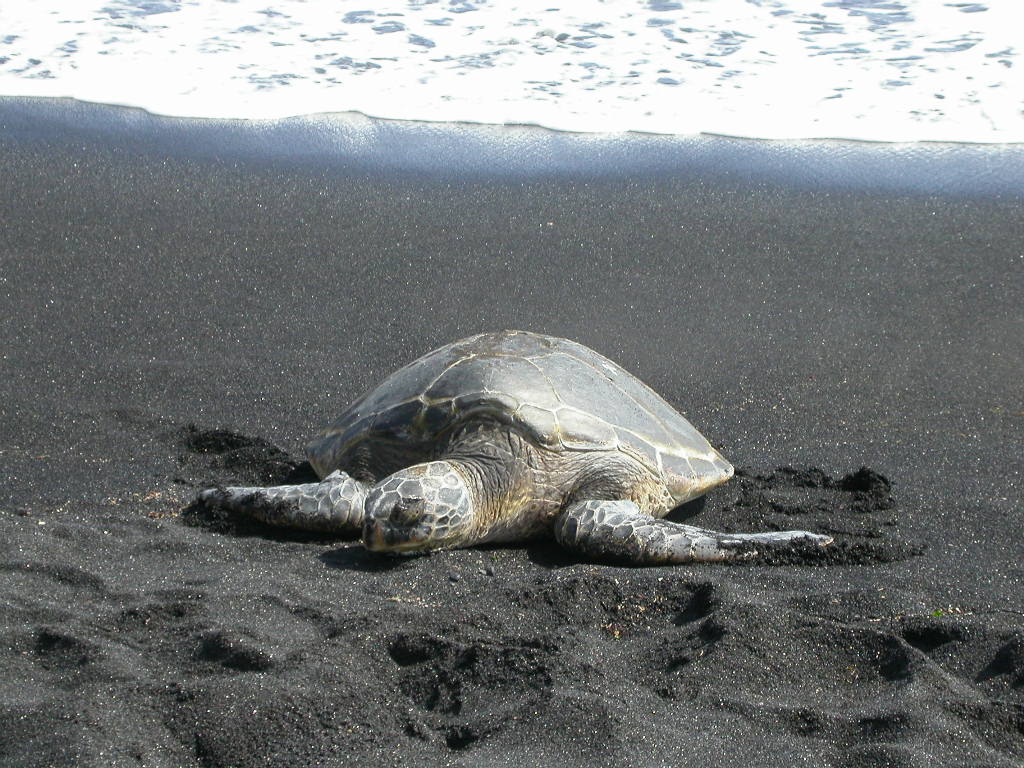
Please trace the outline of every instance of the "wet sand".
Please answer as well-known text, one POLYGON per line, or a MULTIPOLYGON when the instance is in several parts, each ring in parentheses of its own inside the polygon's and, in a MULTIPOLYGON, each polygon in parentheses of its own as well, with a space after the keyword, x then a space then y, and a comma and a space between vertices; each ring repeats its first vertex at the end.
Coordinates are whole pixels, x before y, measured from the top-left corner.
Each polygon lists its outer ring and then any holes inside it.
POLYGON ((1024 443, 1024 183, 1019 150, 923 147, 909 153, 841 143, 781 150, 725 139, 667 144, 654 137, 574 146, 578 163, 544 164, 568 143, 513 129, 451 132, 382 123, 386 156, 365 135, 345 153, 310 126, 292 126, 302 141, 282 146, 272 129, 174 121, 6 100, 0 103, 0 519, 1 649, 0 766, 495 765, 656 765, 1017 766, 1024 760, 1024 583, 1020 446, 1024 443), (740 476, 676 518, 729 530, 808 528, 836 536, 830 555, 740 565, 634 569, 578 562, 549 544, 464 550, 399 561, 367 555, 355 542, 184 523, 180 513, 203 484, 272 481, 301 470, 301 445, 357 396, 403 363, 462 335, 515 327, 577 339, 632 370, 684 413, 740 470, 740 476), (868 158, 851 174, 850 153, 868 158))

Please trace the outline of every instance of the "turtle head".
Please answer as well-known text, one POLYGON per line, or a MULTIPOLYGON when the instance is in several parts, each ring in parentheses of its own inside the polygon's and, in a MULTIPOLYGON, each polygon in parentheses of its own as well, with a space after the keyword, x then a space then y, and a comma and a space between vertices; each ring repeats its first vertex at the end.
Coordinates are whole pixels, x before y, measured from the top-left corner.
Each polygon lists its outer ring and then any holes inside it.
POLYGON ((367 495, 362 537, 363 545, 370 551, 397 553, 407 553, 455 547, 466 543, 466 534, 472 523, 472 495, 465 479, 449 461, 435 461, 409 467, 387 477, 367 495))

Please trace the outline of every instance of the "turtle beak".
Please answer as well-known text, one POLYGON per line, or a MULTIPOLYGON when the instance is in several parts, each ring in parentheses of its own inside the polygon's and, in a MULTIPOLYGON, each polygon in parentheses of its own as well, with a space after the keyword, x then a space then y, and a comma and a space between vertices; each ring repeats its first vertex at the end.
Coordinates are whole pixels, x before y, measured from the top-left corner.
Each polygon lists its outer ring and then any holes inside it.
POLYGON ((363 526, 362 541, 364 546, 367 550, 377 552, 384 551, 388 549, 380 526, 374 525, 369 519, 363 526))
POLYGON ((362 540, 364 548, 369 551, 394 555, 402 555, 413 554, 423 551, 423 547, 413 543, 396 541, 394 536, 385 535, 384 526, 376 525, 369 521, 364 526, 362 540))
POLYGON ((368 521, 363 528, 362 542, 365 549, 372 552, 393 555, 407 555, 424 554, 437 547, 426 546, 419 540, 400 540, 391 532, 386 530, 385 526, 376 525, 368 521))

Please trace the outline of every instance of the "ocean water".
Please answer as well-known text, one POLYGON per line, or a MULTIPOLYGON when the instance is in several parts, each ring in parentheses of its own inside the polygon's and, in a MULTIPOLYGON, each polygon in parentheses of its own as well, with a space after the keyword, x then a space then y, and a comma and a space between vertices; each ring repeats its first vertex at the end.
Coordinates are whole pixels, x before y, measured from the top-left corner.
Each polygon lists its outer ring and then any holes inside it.
POLYGON ((162 115, 244 119, 359 112, 369 116, 405 120, 537 125, 560 131, 593 132, 637 131, 676 135, 707 133, 759 138, 841 138, 892 141, 1024 142, 1024 4, 1019 0, 956 2, 928 0, 551 0, 323 0, 1 0, 0 5, 0 95, 59 97, 137 107, 162 115))

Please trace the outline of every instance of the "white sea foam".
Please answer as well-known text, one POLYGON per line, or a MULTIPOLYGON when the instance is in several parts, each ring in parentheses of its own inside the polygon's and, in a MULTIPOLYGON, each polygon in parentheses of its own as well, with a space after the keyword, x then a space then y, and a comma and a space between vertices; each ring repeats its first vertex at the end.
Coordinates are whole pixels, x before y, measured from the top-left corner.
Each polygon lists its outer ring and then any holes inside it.
POLYGON ((716 133, 763 138, 849 138, 890 141, 933 140, 987 142, 1024 142, 1024 71, 1019 54, 1024 7, 1019 0, 993 0, 983 3, 930 0, 686 0, 535 2, 524 0, 398 0, 311 2, 300 0, 77 0, 4 0, 0 5, 0 94, 61 97, 141 107, 157 114, 225 118, 265 118, 353 111, 384 118, 540 125, 559 130, 597 132, 630 130, 672 134, 716 133))

